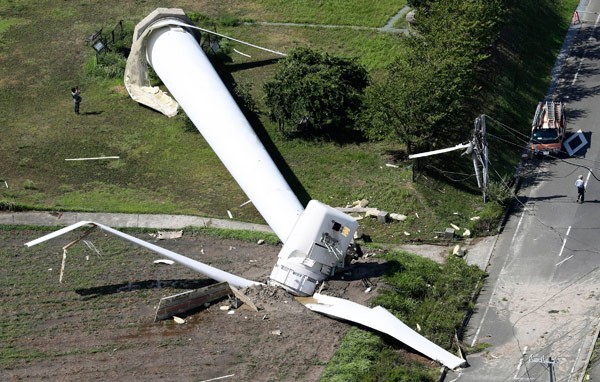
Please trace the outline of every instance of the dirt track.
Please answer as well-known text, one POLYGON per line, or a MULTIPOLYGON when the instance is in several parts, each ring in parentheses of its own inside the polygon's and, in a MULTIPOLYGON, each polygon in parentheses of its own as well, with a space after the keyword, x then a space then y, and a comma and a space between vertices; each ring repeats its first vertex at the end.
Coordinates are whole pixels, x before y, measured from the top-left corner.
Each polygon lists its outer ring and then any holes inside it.
MULTIPOLYGON (((309 311, 283 290, 270 287, 250 294, 261 309, 257 312, 239 308, 231 313, 220 308, 230 302, 226 299, 185 318, 187 323, 180 325, 171 320, 154 323, 154 310, 159 298, 213 283, 180 265, 156 265, 151 262, 157 258, 151 253, 96 231, 90 238, 100 255, 80 243, 68 252, 64 284, 58 283, 62 246, 75 237, 57 239, 33 249, 25 249, 22 244, 45 233, 29 231, 0 231, 2 268, 0 282, 3 303, 2 314, 9 332, 1 334, 8 347, 3 356, 15 359, 1 363, 0 380, 50 380, 71 381, 94 380, 145 381, 199 381, 226 376, 225 381, 317 381, 326 363, 334 353, 341 339, 350 326, 309 311)), ((227 271, 258 281, 266 281, 279 251, 279 247, 185 235, 182 239, 161 241, 157 244, 227 271)), ((376 285, 381 266, 356 267, 358 273, 341 275, 354 281, 332 280, 323 292, 363 303, 376 291, 366 294, 362 278, 368 276, 376 285)), ((152 239, 147 235, 138 235, 146 240, 152 239)))

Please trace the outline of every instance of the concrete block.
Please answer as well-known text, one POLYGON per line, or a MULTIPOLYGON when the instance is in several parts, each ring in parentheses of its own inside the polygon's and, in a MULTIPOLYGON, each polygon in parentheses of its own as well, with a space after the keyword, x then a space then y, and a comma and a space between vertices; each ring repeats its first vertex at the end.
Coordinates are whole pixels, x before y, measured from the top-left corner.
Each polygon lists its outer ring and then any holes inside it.
POLYGON ((389 213, 386 211, 378 211, 377 216, 377 220, 381 223, 387 223, 389 219, 389 213))

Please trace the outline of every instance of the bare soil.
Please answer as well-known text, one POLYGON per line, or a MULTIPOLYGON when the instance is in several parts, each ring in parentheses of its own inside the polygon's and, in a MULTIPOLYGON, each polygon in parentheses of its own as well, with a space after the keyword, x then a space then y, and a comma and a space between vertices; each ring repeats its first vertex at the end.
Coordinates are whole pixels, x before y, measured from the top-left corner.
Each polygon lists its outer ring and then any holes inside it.
MULTIPOLYGON (((45 233, 32 231, 0 231, 1 259, 5 268, 0 271, 0 294, 4 306, 1 319, 14 334, 4 332, 3 337, 16 354, 6 367, 6 360, 0 364, 0 381, 39 380, 68 381, 96 380, 142 381, 204 381, 212 379, 238 381, 317 381, 350 325, 309 311, 281 288, 265 287, 245 292, 260 309, 256 312, 242 307, 231 309, 231 299, 220 300, 201 310, 184 317, 185 324, 178 324, 172 320, 153 322, 155 309, 160 298, 214 283, 181 265, 152 264, 157 257, 152 253, 97 232, 89 237, 98 253, 81 243, 69 249, 62 285, 58 283, 62 246, 75 238, 75 234, 26 250, 23 244, 45 233)), ((266 283, 280 247, 185 234, 183 238, 158 241, 156 244, 246 278, 266 283)), ((325 285, 322 293, 347 298, 365 305, 376 292, 378 279, 385 267, 372 257, 366 257, 325 285), (365 293, 367 280, 374 284, 370 293, 365 293)), ((153 241, 148 234, 135 235, 153 241)))

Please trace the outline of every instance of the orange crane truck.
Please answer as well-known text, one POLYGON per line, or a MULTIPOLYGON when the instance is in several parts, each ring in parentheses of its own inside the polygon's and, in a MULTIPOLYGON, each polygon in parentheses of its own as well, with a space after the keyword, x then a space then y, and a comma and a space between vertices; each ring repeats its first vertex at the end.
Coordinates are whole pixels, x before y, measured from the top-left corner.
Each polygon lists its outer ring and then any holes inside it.
POLYGON ((541 155, 546 156, 551 154, 556 155, 562 151, 562 144, 565 136, 566 126, 565 108, 563 102, 548 101, 544 102, 539 102, 532 122, 531 141, 531 151, 536 156, 541 155))

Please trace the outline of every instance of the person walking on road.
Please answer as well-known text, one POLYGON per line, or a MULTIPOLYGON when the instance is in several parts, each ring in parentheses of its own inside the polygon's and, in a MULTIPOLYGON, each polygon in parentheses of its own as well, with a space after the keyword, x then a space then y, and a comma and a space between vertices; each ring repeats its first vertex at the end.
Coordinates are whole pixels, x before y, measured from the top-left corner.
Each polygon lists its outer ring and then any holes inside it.
POLYGON ((79 87, 73 87, 71 90, 73 99, 74 101, 74 108, 75 114, 80 114, 79 112, 80 102, 81 104, 81 99, 79 87))
POLYGON ((585 188, 585 183, 583 179, 583 175, 579 175, 579 176, 575 183, 578 193, 577 201, 578 203, 582 203, 584 202, 585 188))

